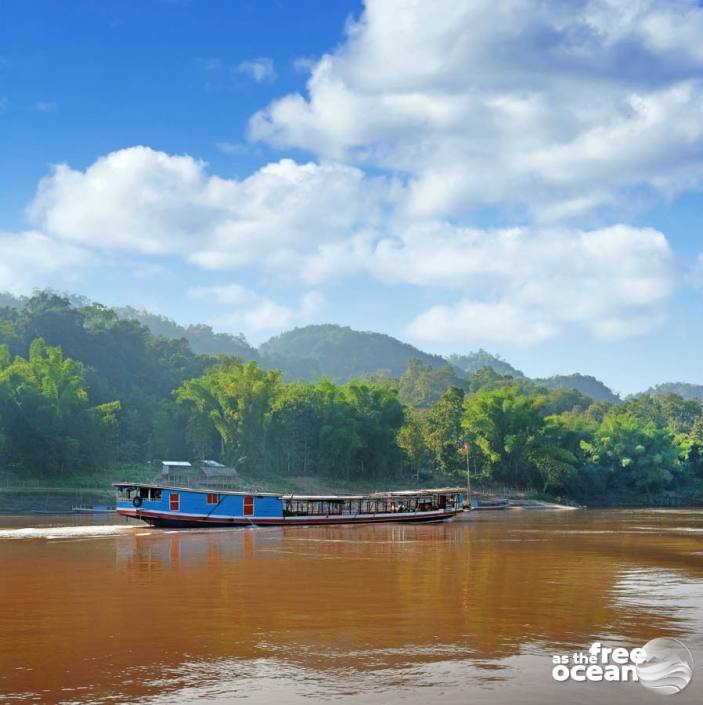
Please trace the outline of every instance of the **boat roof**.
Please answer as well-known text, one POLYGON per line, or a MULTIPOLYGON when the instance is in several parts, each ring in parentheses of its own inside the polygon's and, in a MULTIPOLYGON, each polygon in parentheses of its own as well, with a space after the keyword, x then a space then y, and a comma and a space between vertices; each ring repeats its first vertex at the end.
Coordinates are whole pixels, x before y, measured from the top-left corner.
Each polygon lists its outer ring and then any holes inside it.
POLYGON ((336 494, 316 495, 310 495, 287 493, 277 493, 253 491, 231 490, 224 490, 215 488, 199 487, 187 487, 169 486, 156 483, 124 482, 116 482, 112 485, 117 488, 140 488, 197 492, 213 492, 218 494, 261 497, 266 496, 277 497, 288 500, 335 501, 393 498, 406 498, 436 494, 451 494, 464 492, 465 488, 452 487, 394 491, 382 491, 365 494, 349 495, 336 494))
POLYGON ((394 491, 378 491, 366 494, 352 495, 335 494, 319 495, 285 494, 280 496, 285 499, 308 500, 315 501, 356 500, 360 499, 407 498, 437 494, 447 494, 460 493, 466 491, 462 488, 448 487, 446 488, 436 488, 394 491))
POLYGON ((267 496, 280 497, 280 493, 262 492, 258 491, 226 490, 216 488, 198 487, 184 487, 180 486, 166 485, 159 483, 150 483, 122 481, 124 482, 113 482, 112 486, 118 488, 140 488, 166 490, 213 493, 230 495, 251 496, 267 496))

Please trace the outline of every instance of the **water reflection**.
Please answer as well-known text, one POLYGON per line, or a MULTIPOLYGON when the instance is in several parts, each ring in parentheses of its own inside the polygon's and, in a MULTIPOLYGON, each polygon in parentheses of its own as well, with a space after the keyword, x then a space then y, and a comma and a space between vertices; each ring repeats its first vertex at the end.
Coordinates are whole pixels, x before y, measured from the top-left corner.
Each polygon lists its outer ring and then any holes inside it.
MULTIPOLYGON (((597 639, 636 647, 656 636, 679 636, 701 659, 703 616, 703 514, 696 512, 581 512, 538 514, 525 512, 476 516, 472 521, 432 525, 284 528, 166 532, 134 526, 128 530, 58 537, 56 533, 19 540, 0 540, 4 570, 0 574, 0 694, 14 694, 20 702, 37 696, 40 702, 130 702, 143 697, 154 703, 231 702, 246 695, 248 702, 294 701, 299 697, 346 701, 467 702, 466 692, 479 687, 482 701, 562 702, 567 693, 570 701, 639 702, 650 696, 638 686, 593 690, 597 683, 571 691, 551 682, 549 654, 582 649, 597 639)), ((703 692, 694 682, 676 702, 691 702, 703 692)))

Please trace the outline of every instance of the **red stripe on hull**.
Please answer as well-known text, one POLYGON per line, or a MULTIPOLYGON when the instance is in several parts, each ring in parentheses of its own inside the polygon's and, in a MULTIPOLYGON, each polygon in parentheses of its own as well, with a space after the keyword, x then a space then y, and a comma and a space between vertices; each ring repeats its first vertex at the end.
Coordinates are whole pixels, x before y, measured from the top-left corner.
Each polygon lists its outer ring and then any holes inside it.
POLYGON ((396 516, 355 516, 325 517, 315 518, 311 517, 299 518, 233 517, 228 519, 220 517, 199 517, 181 516, 145 510, 117 508, 117 513, 124 516, 142 520, 153 526, 201 527, 248 526, 279 526, 382 523, 394 522, 409 523, 446 520, 456 515, 458 511, 433 512, 410 514, 400 514, 396 516))

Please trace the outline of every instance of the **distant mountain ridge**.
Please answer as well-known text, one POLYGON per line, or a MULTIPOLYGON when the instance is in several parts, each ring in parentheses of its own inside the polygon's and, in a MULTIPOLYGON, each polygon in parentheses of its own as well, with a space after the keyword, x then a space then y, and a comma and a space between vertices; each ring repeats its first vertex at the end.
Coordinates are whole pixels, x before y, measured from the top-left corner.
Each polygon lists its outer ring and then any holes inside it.
MULTIPOLYGON (((271 338, 256 349, 243 336, 216 332, 206 324, 182 325, 171 319, 145 310, 126 306, 113 308, 121 319, 138 321, 156 335, 171 339, 184 339, 197 354, 238 356, 247 361, 254 360, 267 369, 281 369, 287 379, 317 379, 324 376, 336 382, 343 382, 356 377, 384 377, 400 379, 413 359, 434 370, 449 366, 454 372, 442 372, 440 376, 466 378, 486 366, 499 375, 532 382, 548 389, 573 389, 598 401, 617 402, 621 398, 596 377, 577 373, 529 380, 523 373, 505 360, 482 349, 464 354, 455 354, 444 357, 426 352, 386 334, 354 330, 348 327, 332 324, 312 325, 293 329, 271 338)), ((674 393, 688 399, 703 400, 703 385, 680 382, 670 382, 654 386, 642 393, 658 396, 674 393)), ((0 292, 0 306, 21 310, 28 298, 0 292)), ((63 294, 77 307, 90 305, 90 300, 79 295, 63 294)))
POLYGON ((175 339, 185 338, 195 353, 199 354, 216 355, 221 354, 241 357, 247 360, 258 360, 259 356, 258 351, 247 342, 243 335, 234 335, 223 333, 216 333, 209 325, 201 324, 183 326, 166 317, 140 309, 126 306, 113 309, 119 317, 126 320, 136 320, 146 326, 155 335, 175 339))
POLYGON ((447 365, 447 361, 440 356, 426 353, 413 346, 381 333, 355 331, 350 328, 331 324, 323 324, 297 328, 274 337, 258 348, 262 361, 266 366, 279 367, 287 372, 285 361, 289 360, 300 369, 302 367, 338 382, 343 382, 356 377, 377 374, 398 379, 403 373, 411 359, 417 359, 429 367, 441 367, 447 365))
POLYGON ((703 401, 703 385, 681 382, 670 382, 656 385, 646 390, 642 394, 654 396, 665 396, 671 394, 676 394, 687 400, 703 401))
MULTIPOLYGON (((467 378, 487 366, 499 375, 524 380, 528 379, 522 372, 503 359, 482 349, 461 355, 455 354, 445 357, 428 353, 388 335, 369 331, 356 331, 349 327, 332 324, 311 325, 294 329, 273 337, 255 349, 243 337, 216 333, 207 325, 182 326, 167 318, 123 306, 117 313, 123 318, 135 318, 145 325, 155 334, 167 337, 185 337, 196 353, 237 355, 247 360, 255 360, 268 369, 281 369, 288 379, 303 379, 310 380, 326 377, 339 384, 357 377, 376 376, 400 379, 413 359, 430 368, 452 367, 459 377, 467 378)), ((574 389, 597 401, 615 403, 621 399, 601 381, 592 376, 576 373, 569 375, 557 375, 531 381, 548 389, 574 389)))
POLYGON ((568 375, 557 375, 547 378, 536 378, 531 380, 536 384, 550 390, 561 389, 573 389, 591 398, 596 401, 605 401, 611 403, 617 403, 621 398, 602 382, 593 376, 575 373, 568 375))
POLYGON ((497 374, 504 376, 511 376, 517 378, 525 378, 525 374, 498 356, 493 355, 482 349, 462 355, 455 354, 449 355, 446 359, 455 369, 470 376, 479 370, 485 367, 489 367, 494 370, 497 374))

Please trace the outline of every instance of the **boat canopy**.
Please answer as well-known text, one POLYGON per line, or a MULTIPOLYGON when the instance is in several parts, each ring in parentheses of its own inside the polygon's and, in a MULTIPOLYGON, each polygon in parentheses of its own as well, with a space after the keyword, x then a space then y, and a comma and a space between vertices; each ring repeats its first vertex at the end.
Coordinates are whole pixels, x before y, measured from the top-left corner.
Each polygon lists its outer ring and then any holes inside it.
POLYGON ((351 495, 339 495, 335 494, 319 495, 287 494, 281 495, 281 498, 287 500, 291 499, 317 501, 333 501, 337 500, 341 501, 365 499, 380 499, 403 498, 409 498, 421 496, 458 494, 465 493, 465 488, 450 487, 446 488, 436 488, 396 491, 382 491, 365 494, 351 495))

